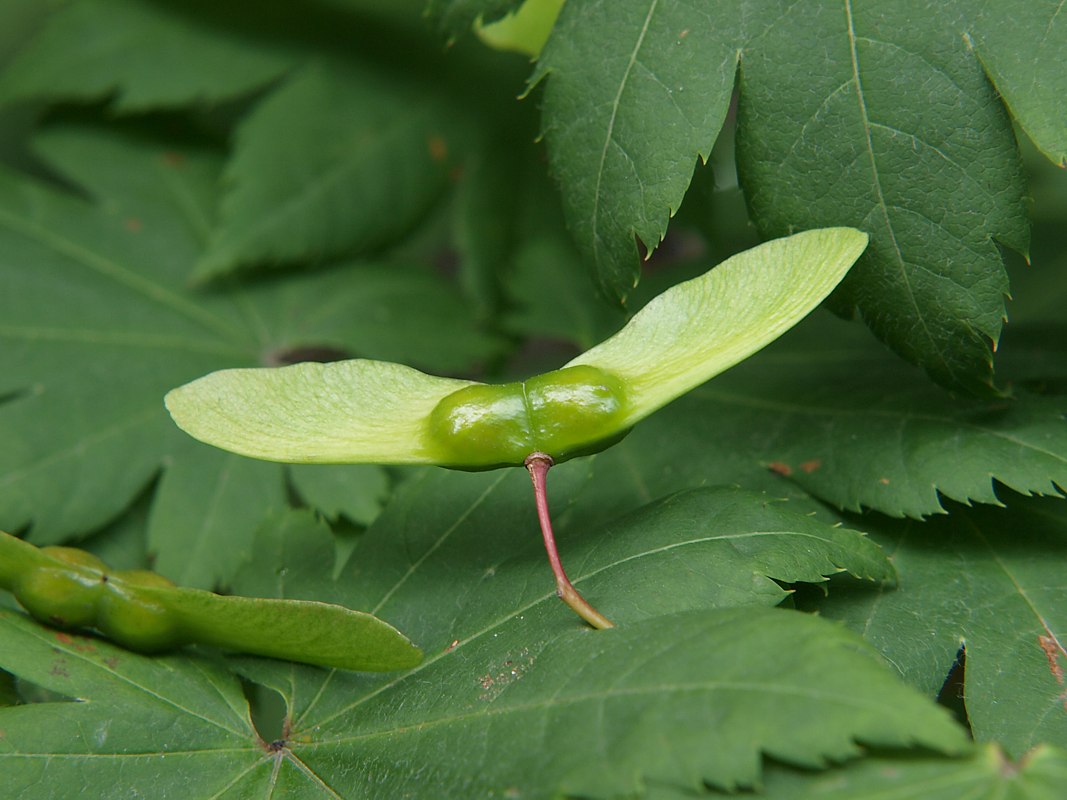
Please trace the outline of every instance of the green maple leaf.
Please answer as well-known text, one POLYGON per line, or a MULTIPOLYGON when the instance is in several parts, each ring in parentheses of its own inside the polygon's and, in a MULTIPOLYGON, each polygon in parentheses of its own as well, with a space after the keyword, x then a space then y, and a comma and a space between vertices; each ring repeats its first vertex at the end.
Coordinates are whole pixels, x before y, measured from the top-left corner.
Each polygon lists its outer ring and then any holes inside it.
MULTIPOLYGON (((280 362, 311 347, 332 354, 362 352, 384 358, 417 359, 460 370, 490 353, 494 345, 468 325, 458 296, 429 274, 393 265, 351 264, 320 273, 213 292, 190 291, 185 278, 202 249, 212 211, 218 156, 189 149, 171 150, 155 142, 82 129, 50 134, 40 145, 53 162, 96 197, 91 203, 6 175, 0 193, 0 249, 6 289, 0 298, 3 384, 7 402, 0 406, 0 431, 6 444, 0 456, 0 524, 12 531, 33 524, 28 538, 42 544, 86 534, 115 517, 162 471, 149 521, 149 538, 163 571, 189 585, 208 586, 227 576, 249 545, 251 534, 268 511, 286 506, 284 471, 276 467, 228 457, 191 443, 173 429, 160 400, 168 387, 219 367, 280 362)), ((304 487, 319 479, 320 473, 300 477, 304 487)))
POLYGON ((999 90, 1023 127, 1050 153, 1059 153, 1064 127, 1057 92, 1064 82, 1054 59, 1046 57, 1067 35, 1050 4, 948 4, 920 12, 907 2, 832 5, 726 3, 710 9, 703 3, 627 0, 623 2, 565 5, 532 80, 545 78, 544 127, 551 162, 561 184, 570 223, 605 292, 624 299, 639 278, 635 236, 650 250, 662 239, 670 216, 678 209, 698 158, 706 159, 725 118, 738 75, 738 165, 752 214, 764 235, 775 236, 807 227, 845 224, 866 230, 872 237, 870 249, 835 295, 835 306, 845 313, 857 308, 878 336, 941 383, 982 393, 991 387, 992 346, 999 337, 1008 285, 996 242, 1024 252, 1028 245, 1023 183, 1011 125, 997 95, 999 90), (1046 30, 1038 48, 1020 45, 1023 30, 1046 30), (997 22, 1026 6, 1027 26, 997 22), (981 65, 986 64, 996 87, 988 81, 981 65))
POLYGON ((86 100, 114 96, 115 109, 127 113, 190 103, 215 103, 249 93, 271 82, 293 66, 294 55, 268 38, 252 37, 228 26, 223 21, 188 12, 172 4, 123 0, 76 0, 57 9, 0 76, 0 102, 39 97, 86 100))
MULTIPOLYGON (((1058 747, 1040 746, 1015 763, 1009 760, 994 745, 986 745, 966 758, 950 759, 931 757, 872 757, 823 773, 812 774, 780 767, 768 769, 760 796, 773 800, 851 800, 883 798, 914 798, 920 800, 1054 800, 1062 795, 1063 780, 1067 775, 1067 753, 1058 747)), ((684 793, 657 786, 647 794, 647 800, 677 800, 699 796, 694 793, 684 793)), ((722 796, 726 793, 713 792, 711 796, 722 796)))
POLYGON ((270 768, 257 770, 267 746, 256 738, 239 680, 219 663, 188 655, 150 658, 128 652, 98 640, 64 634, 44 628, 11 611, 0 611, 4 667, 33 683, 82 702, 33 703, 3 709, 5 735, 0 741, 0 758, 7 780, 4 792, 10 798, 28 798, 46 791, 55 794, 63 787, 83 783, 78 774, 91 775, 85 790, 102 797, 112 794, 130 772, 139 773, 142 791, 149 782, 165 797, 164 783, 181 779, 187 796, 207 797, 225 787, 234 774, 251 773, 250 779, 265 788, 269 784, 270 768), (94 759, 97 769, 85 769, 93 751, 113 757, 94 759))
POLYGON ((1067 608, 1060 556, 1067 538, 1067 503, 1058 499, 1028 499, 1012 497, 1008 509, 952 507, 951 515, 924 523, 868 524, 892 557, 901 577, 900 592, 847 595, 837 591, 821 613, 848 622, 884 653, 910 683, 931 694, 939 690, 961 647, 967 652, 964 691, 970 724, 978 741, 996 741, 1016 757, 1041 741, 1067 747, 1067 711, 1064 680, 1067 658, 1061 633, 1067 623, 1067 608))
MULTIPOLYGON (((737 669, 753 678, 755 669, 747 657, 765 651, 756 641, 783 626, 815 621, 758 609, 701 610, 740 602, 777 603, 782 591, 751 578, 806 563, 809 576, 827 568, 817 539, 794 549, 784 542, 762 545, 756 530, 781 529, 786 519, 826 533, 832 529, 777 508, 762 509, 746 494, 727 489, 680 495, 610 529, 572 541, 571 563, 581 564, 578 583, 587 591, 616 598, 614 613, 626 616, 616 643, 575 626, 559 626, 566 613, 535 577, 545 571, 534 539, 515 538, 535 526, 523 476, 504 472, 491 476, 428 471, 421 480, 402 489, 370 532, 341 580, 348 590, 392 619, 415 623, 430 655, 426 668, 394 681, 366 681, 335 672, 329 679, 298 666, 242 665, 242 672, 281 691, 288 702, 288 757, 319 776, 343 795, 359 795, 373 775, 389 793, 434 796, 456 792, 478 795, 507 789, 537 798, 559 789, 598 796, 633 790, 640 774, 685 783, 700 775, 727 785, 756 778, 754 752, 738 742, 755 737, 767 751, 805 763, 817 763, 790 745, 779 751, 752 697, 726 690, 716 704, 738 726, 755 726, 747 736, 734 726, 708 726, 697 713, 691 725, 678 723, 680 706, 702 702, 693 676, 704 673, 720 681, 737 669), (338 774, 333 765, 356 754, 369 769, 338 774), (648 585, 664 586, 665 591, 633 595, 637 571, 648 585), (527 748, 530 730, 540 731, 538 748, 527 748), (653 741, 663 743, 678 759, 669 760, 653 741), (430 694, 413 689, 427 684, 443 689, 430 694), (677 695, 671 686, 691 687, 677 695)), ((560 467, 555 485, 565 496, 584 489, 587 470, 575 463, 560 467)), ((834 703, 820 690, 816 700, 821 732, 834 739, 834 703)), ((807 689, 764 686, 769 696, 806 696, 807 689)), ((815 629, 805 633, 830 651, 841 654, 815 629)), ((803 727, 808 713, 798 710, 785 716, 803 727)), ((814 670, 841 675, 828 663, 814 670)))
POLYGON ((385 81, 366 70, 308 68, 297 73, 245 118, 237 130, 234 155, 224 175, 229 188, 222 203, 220 220, 194 273, 198 279, 211 278, 254 263, 285 263, 345 253, 373 251, 407 233, 445 188, 450 169, 455 169, 458 142, 454 112, 444 99, 385 81))

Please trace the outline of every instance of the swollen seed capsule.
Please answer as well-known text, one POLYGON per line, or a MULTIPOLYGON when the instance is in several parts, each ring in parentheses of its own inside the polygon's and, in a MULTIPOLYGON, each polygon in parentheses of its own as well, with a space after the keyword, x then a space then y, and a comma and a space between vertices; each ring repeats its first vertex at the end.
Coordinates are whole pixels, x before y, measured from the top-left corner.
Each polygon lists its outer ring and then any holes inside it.
POLYGON ((60 546, 48 546, 41 548, 41 553, 56 559, 103 574, 108 571, 107 565, 97 556, 87 551, 75 548, 60 546))
POLYGON ((70 569, 47 567, 39 567, 22 576, 11 590, 19 602, 34 617, 44 623, 59 627, 82 627, 92 625, 97 613, 97 606, 103 590, 102 573, 96 574, 70 569))
POLYGON ((154 652, 168 649, 181 645, 184 641, 172 612, 162 603, 143 596, 134 588, 119 590, 111 586, 106 595, 101 598, 98 617, 93 625, 114 641, 132 650, 144 652, 154 652))
POLYGON ((594 367, 576 366, 543 374, 525 382, 499 385, 472 385, 459 390, 441 400, 431 413, 428 424, 430 437, 438 449, 440 463, 476 469, 522 464, 526 456, 535 451, 548 453, 556 462, 601 449, 605 443, 622 437, 627 431, 619 426, 626 413, 625 387, 618 378, 594 367))

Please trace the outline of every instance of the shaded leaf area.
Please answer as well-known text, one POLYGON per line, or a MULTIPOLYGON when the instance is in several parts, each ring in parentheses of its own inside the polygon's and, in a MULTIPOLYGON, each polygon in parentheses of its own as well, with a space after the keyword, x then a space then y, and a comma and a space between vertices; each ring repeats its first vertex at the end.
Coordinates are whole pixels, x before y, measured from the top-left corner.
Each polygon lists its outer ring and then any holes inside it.
POLYGON ((0 706, 9 706, 16 705, 19 701, 14 676, 6 672, 0 672, 0 706))
POLYGON ((1067 481, 1067 400, 1061 395, 1041 395, 1020 391, 1014 400, 956 399, 922 380, 917 371, 892 357, 860 327, 821 314, 805 322, 765 350, 638 424, 624 441, 597 456, 594 469, 603 475, 583 501, 581 511, 590 521, 687 486, 730 483, 787 495, 809 505, 811 495, 845 509, 872 508, 894 516, 920 516, 943 511, 943 498, 998 503, 996 481, 1024 493, 1060 494, 1067 481))
POLYGON ((515 298, 513 307, 504 317, 503 322, 508 330, 524 336, 533 335, 576 345, 571 352, 575 355, 598 344, 619 328, 625 318, 615 310, 597 300, 595 287, 581 274, 581 260, 571 244, 564 237, 546 235, 525 241, 515 252, 515 274, 507 283, 508 292, 515 298))
POLYGON ((212 292, 190 291, 185 279, 203 244, 204 221, 210 218, 218 160, 215 154, 86 128, 56 130, 42 141, 42 150, 60 170, 85 186, 94 199, 90 203, 8 175, 0 191, 0 239, 6 290, 0 294, 3 390, 8 399, 0 409, 0 524, 13 531, 33 525, 29 538, 40 545, 86 534, 118 515, 163 467, 159 504, 150 515, 149 538, 164 571, 186 584, 208 586, 227 577, 265 513, 285 505, 283 468, 239 460, 192 444, 171 425, 161 401, 168 389, 218 368, 279 363, 289 351, 311 345, 356 355, 413 362, 434 370, 465 370, 494 350, 494 343, 471 328, 457 292, 431 274, 409 266, 346 264, 327 271, 212 292))
MULTIPOLYGON (((233 152, 224 174, 225 202, 195 273, 200 281, 252 266, 324 261, 325 257, 372 253, 398 242, 433 205, 474 149, 475 129, 511 115, 486 102, 492 96, 511 109, 525 66, 491 61, 484 48, 444 54, 419 13, 418 4, 352 3, 348 12, 315 2, 297 7, 282 0, 217 4, 202 0, 77 0, 49 17, 0 83, 13 98, 92 100, 113 91, 117 113, 160 109, 191 111, 196 124, 222 134, 233 134, 233 152), (465 90, 475 79, 480 85, 476 95, 465 90)), ((518 137, 533 139, 532 126, 518 137)))
POLYGON ((863 520, 890 555, 900 576, 898 591, 834 591, 830 601, 819 604, 822 615, 844 621, 877 647, 910 683, 932 695, 938 692, 962 645, 966 651, 964 695, 971 726, 978 741, 997 741, 1015 758, 1043 740, 1061 747, 1067 744, 1067 653, 1064 649, 1064 632, 1067 627, 1067 587, 1059 555, 1067 544, 1067 503, 1059 499, 1012 498, 1008 509, 953 507, 949 516, 922 523, 863 520))
POLYGON ((389 496, 390 482, 386 470, 376 465, 290 465, 287 471, 292 486, 303 501, 331 522, 336 522, 342 518, 358 525, 369 525, 377 516, 389 496))
MULTIPOLYGON (((544 128, 552 165, 562 185, 568 218, 579 245, 608 294, 625 298, 638 278, 634 235, 651 250, 663 236, 669 216, 678 208, 698 158, 705 158, 726 116, 740 55, 738 161, 752 215, 765 236, 778 236, 805 228, 850 224, 872 234, 872 247, 836 296, 837 309, 848 314, 856 307, 879 337, 945 385, 988 393, 992 380, 992 345, 999 335, 1008 285, 996 242, 1025 252, 1028 244, 1023 181, 1009 119, 963 34, 977 23, 979 9, 948 6, 917 13, 909 3, 809 7, 804 4, 721 3, 711 14, 703 5, 676 0, 629 0, 566 5, 533 78, 548 76, 544 100, 544 128)), ((1052 7, 1032 8, 1034 17, 1051 18, 1052 7)), ((1045 99, 1041 113, 1060 113, 1045 99)), ((1054 59, 1045 59, 1041 71, 1053 70, 1054 59)))
MULTIPOLYGON (((521 124, 502 126, 473 142, 458 182, 453 206, 452 233, 459 259, 458 270, 460 279, 479 315, 494 317, 507 313, 512 304, 523 301, 506 290, 512 276, 524 272, 515 264, 526 244, 545 238, 560 242, 573 250, 564 222, 558 193, 545 172, 541 145, 526 140, 536 128, 532 105, 517 108, 531 118, 521 117, 521 124)), ((561 273, 584 280, 584 293, 579 294, 603 309, 604 304, 589 291, 592 286, 581 264, 575 262, 576 256, 569 256, 563 265, 546 260, 534 262, 534 271, 561 273)))
POLYGON ((469 31, 476 20, 489 23, 517 10, 525 0, 426 0, 426 14, 441 31, 451 37, 455 38, 469 31))
POLYGON ((0 101, 39 97, 88 100, 113 96, 115 109, 127 113, 159 107, 197 103, 215 103, 248 93, 276 79, 294 65, 294 54, 278 43, 219 25, 180 3, 133 0, 77 0, 58 9, 0 77, 0 101))
MULTIPOLYGON (((1052 0, 1031 3, 1007 4, 986 0, 978 5, 967 31, 970 41, 988 74, 1010 110, 1027 134, 1049 159, 1061 166, 1067 166, 1067 118, 1061 99, 1067 91, 1067 77, 1057 64, 1067 48, 1067 18, 1063 14, 1063 6, 1052 0)), ((961 4, 965 9, 971 4, 961 4)))
MULTIPOLYGON (((809 767, 856 753, 852 740, 915 742, 953 750, 965 740, 940 709, 910 701, 885 675, 885 668, 842 629, 789 611, 715 608, 738 603, 773 605, 785 594, 762 574, 805 579, 831 569, 842 556, 852 570, 887 576, 885 561, 861 539, 736 490, 707 490, 677 495, 602 532, 568 532, 562 555, 579 587, 620 624, 606 635, 581 627, 554 596, 528 502, 527 477, 519 472, 477 475, 430 471, 401 489, 366 537, 337 584, 351 602, 411 630, 430 655, 422 667, 390 681, 241 659, 238 669, 288 698, 288 753, 344 796, 374 791, 417 796, 516 794, 526 797, 551 796, 557 789, 598 796, 635 790, 643 774, 684 785, 707 779, 726 785, 757 780, 761 749, 809 767), (783 672, 774 653, 789 652, 798 669, 783 672)), ((588 480, 580 463, 554 469, 553 500, 567 502, 588 480)))
POLYGON ((441 96, 415 90, 365 71, 309 67, 295 75, 243 119, 236 132, 235 149, 224 176, 227 188, 217 226, 193 275, 198 279, 210 278, 253 263, 278 264, 348 252, 373 250, 407 232, 445 187, 449 170, 457 164, 457 113, 441 96))
POLYGON ((189 655, 150 658, 125 651, 101 640, 58 632, 37 625, 18 612, 0 611, 0 665, 37 686, 78 701, 37 702, 0 709, 0 723, 6 735, 0 739, 0 758, 5 778, 5 795, 12 798, 58 796, 63 787, 78 786, 100 797, 152 787, 162 797, 165 784, 182 785, 184 792, 197 797, 223 796, 236 777, 265 791, 269 784, 273 760, 253 729, 239 680, 217 662, 189 655))
MULTIPOLYGON (((766 769, 762 792, 750 796, 796 800, 859 800, 881 800, 913 798, 928 800, 1055 800, 1061 796, 1064 781, 1067 777, 1067 753, 1056 747, 1040 746, 1016 763, 1009 760, 993 745, 985 745, 966 758, 951 759, 924 757, 905 757, 875 756, 821 774, 776 767, 766 769)), ((722 796, 726 793, 682 792, 661 787, 652 787, 646 796, 649 800, 679 800, 683 798, 722 796)))

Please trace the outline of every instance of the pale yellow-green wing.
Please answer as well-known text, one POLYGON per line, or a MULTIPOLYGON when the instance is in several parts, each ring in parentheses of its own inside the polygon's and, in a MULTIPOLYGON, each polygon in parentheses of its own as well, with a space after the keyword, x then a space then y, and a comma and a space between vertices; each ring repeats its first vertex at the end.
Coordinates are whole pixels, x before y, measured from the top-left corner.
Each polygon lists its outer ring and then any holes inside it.
POLYGON ((805 317, 836 287, 868 244, 867 234, 851 228, 830 228, 809 231, 771 241, 733 256, 700 277, 681 283, 653 299, 614 336, 572 360, 566 366, 589 365, 620 376, 627 389, 627 416, 619 422, 627 428, 664 405, 758 351, 805 317))
POLYGON ((396 363, 358 359, 329 363, 302 363, 274 369, 231 369, 213 373, 169 392, 164 404, 179 427, 198 440, 229 451, 261 459, 291 463, 436 464, 432 444, 427 439, 427 419, 439 400, 472 382, 432 376, 396 363))

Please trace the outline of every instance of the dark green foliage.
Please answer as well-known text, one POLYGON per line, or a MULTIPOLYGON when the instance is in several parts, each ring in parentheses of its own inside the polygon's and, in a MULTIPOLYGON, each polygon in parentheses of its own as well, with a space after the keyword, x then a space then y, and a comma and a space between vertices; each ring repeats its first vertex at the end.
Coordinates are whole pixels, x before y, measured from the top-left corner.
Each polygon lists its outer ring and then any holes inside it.
MULTIPOLYGON (((0 528, 40 545, 74 542, 122 570, 152 568, 186 587, 342 604, 395 624, 428 655, 413 671, 379 676, 192 649, 153 658, 38 624, 0 592, 0 760, 3 797, 428 797, 704 797, 739 787, 770 798, 1060 798, 1067 745, 1067 541, 1067 215, 1065 81, 1067 18, 1053 2, 703 3, 687 0, 568 1, 538 63, 487 48, 469 27, 513 11, 517 1, 70 0, 64 3, 0 2, 0 528), (430 468, 283 466, 232 456, 195 443, 172 426, 161 403, 166 391, 216 369, 359 357, 401 362, 444 376, 505 383, 557 368, 616 329, 650 297, 764 238, 823 225, 857 225, 872 244, 829 304, 849 322, 820 311, 766 350, 647 418, 612 449, 553 468, 548 483, 561 554, 577 587, 619 627, 590 631, 552 596, 527 477, 521 469, 459 474, 430 468), (274 691, 286 705, 265 742, 251 720, 268 713, 274 691)), ((54 606, 77 593, 36 592, 54 606)))

